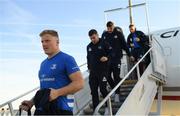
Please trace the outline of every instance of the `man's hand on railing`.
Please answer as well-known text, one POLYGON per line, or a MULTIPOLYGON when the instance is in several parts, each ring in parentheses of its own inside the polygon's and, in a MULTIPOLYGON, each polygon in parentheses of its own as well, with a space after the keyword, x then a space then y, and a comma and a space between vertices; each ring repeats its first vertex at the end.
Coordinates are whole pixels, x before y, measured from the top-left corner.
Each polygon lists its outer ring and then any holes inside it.
POLYGON ((32 108, 34 104, 32 100, 27 100, 23 101, 19 107, 21 109, 27 111, 32 108))

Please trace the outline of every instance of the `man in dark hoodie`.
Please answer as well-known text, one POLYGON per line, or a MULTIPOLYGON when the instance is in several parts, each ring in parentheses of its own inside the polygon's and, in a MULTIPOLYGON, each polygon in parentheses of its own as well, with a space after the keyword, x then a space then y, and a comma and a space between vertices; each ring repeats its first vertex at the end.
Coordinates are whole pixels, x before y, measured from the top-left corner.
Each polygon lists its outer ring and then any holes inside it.
MULTIPOLYGON (((50 92, 46 91, 46 97, 48 97, 46 101, 49 100, 50 102, 56 100, 57 102, 57 110, 59 110, 59 114, 63 115, 67 114, 72 115, 73 113, 73 105, 74 101, 73 96, 72 94, 76 93, 78 91, 83 88, 84 82, 83 78, 78 66, 73 57, 61 51, 60 52, 59 43, 59 38, 58 33, 54 30, 45 30, 40 33, 40 34, 42 46, 45 53, 48 57, 41 64, 39 72, 40 88, 40 90, 45 89, 50 89, 50 92)), ((34 104, 35 99, 33 99, 29 101, 23 101, 21 106, 19 107, 22 109, 26 110, 26 111, 31 108, 34 104)), ((53 114, 53 113, 49 112, 48 115, 53 114)))

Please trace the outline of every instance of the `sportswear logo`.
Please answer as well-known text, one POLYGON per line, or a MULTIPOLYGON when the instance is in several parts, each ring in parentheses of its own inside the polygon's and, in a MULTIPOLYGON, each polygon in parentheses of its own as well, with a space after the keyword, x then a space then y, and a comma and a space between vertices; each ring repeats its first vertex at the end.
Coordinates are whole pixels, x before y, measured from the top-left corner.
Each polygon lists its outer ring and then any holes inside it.
POLYGON ((47 75, 44 74, 42 74, 41 77, 43 78, 47 75))
POLYGON ((140 40, 140 38, 136 38, 136 41, 139 42, 140 40))
POLYGON ((79 67, 78 66, 71 68, 74 70, 75 69, 79 69, 79 67))
POLYGON ((67 103, 69 107, 73 108, 74 106, 74 95, 70 94, 72 95, 67 95, 67 101, 68 99, 67 103))
POLYGON ((134 44, 132 43, 129 45, 132 47, 134 47, 134 44))
POLYGON ((39 80, 42 82, 47 81, 45 82, 55 81, 55 78, 44 78, 39 80))
POLYGON ((131 37, 130 39, 131 43, 133 41, 131 37))
POLYGON ((118 28, 117 31, 121 32, 120 28, 119 30, 118 28))
POLYGON ((116 39, 119 37, 116 35, 113 37, 116 39))
POLYGON ((74 103, 67 103, 69 107, 73 107, 72 108, 74 107, 74 103))
POLYGON ((104 76, 102 81, 105 82, 107 81, 106 77, 104 76))
POLYGON ((49 68, 53 70, 56 69, 57 65, 58 64, 51 64, 53 65, 49 68))
POLYGON ((98 49, 102 49, 102 47, 100 46, 98 46, 98 49))
POLYGON ((118 64, 118 68, 121 68, 121 64, 118 64))
POLYGON ((91 49, 90 47, 88 50, 89 52, 93 50, 91 49))

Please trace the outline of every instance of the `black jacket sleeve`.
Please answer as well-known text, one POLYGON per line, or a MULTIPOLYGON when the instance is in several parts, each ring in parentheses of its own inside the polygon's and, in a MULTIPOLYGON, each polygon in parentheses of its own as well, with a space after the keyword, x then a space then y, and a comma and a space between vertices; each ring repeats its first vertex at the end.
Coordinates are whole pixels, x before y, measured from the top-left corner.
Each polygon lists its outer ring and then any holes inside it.
POLYGON ((125 38, 122 32, 119 32, 118 34, 120 38, 120 46, 121 46, 123 50, 125 50, 128 56, 131 56, 129 49, 125 40, 125 38))
POLYGON ((104 30, 101 36, 101 40, 102 38, 104 41, 105 37, 106 31, 104 30))
POLYGON ((127 47, 130 48, 131 48, 130 41, 130 35, 131 37, 130 33, 127 38, 127 47))
POLYGON ((105 50, 109 61, 110 57, 111 59, 112 53, 112 48, 108 42, 104 41, 105 50))
POLYGON ((149 41, 148 36, 147 36, 141 31, 139 31, 139 35, 142 43, 145 44, 149 44, 149 41))

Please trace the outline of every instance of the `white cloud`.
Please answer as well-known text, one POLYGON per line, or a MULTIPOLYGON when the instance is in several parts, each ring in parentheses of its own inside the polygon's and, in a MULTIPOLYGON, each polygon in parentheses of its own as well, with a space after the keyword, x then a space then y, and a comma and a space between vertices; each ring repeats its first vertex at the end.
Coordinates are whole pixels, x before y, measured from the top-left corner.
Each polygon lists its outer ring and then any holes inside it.
POLYGON ((17 23, 24 23, 31 22, 36 19, 31 13, 25 10, 19 6, 15 3, 10 0, 7 0, 1 3, 4 5, 1 5, 3 10, 4 15, 3 19, 4 19, 2 23, 5 24, 10 22, 17 23))

